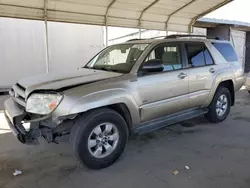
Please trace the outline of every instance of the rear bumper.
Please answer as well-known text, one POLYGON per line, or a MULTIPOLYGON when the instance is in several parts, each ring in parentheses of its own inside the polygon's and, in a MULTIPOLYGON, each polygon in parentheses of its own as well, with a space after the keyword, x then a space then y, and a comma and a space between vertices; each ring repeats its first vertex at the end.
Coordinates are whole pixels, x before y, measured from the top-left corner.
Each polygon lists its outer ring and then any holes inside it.
POLYGON ((235 80, 235 91, 236 91, 240 90, 243 85, 244 85, 246 78, 246 76, 242 75, 244 76, 237 77, 235 80))
POLYGON ((250 75, 248 73, 248 75, 245 82, 245 86, 247 90, 250 90, 250 75))

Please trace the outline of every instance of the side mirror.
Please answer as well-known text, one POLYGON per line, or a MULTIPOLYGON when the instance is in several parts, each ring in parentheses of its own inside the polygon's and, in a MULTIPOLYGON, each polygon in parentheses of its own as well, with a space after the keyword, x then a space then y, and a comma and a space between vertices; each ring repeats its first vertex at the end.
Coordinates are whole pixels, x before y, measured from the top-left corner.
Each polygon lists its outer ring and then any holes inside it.
POLYGON ((162 60, 158 59, 152 59, 144 63, 143 68, 142 66, 142 71, 145 72, 162 72, 164 69, 162 62, 162 60))

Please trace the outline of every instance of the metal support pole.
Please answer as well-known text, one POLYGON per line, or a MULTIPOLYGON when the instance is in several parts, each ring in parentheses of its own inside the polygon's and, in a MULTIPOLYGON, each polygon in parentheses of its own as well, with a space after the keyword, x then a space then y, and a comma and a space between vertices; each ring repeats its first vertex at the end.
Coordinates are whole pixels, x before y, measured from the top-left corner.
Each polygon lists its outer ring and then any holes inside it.
POLYGON ((105 37, 106 41, 105 45, 107 48, 108 44, 108 26, 106 24, 105 29, 106 39, 105 37))
POLYGON ((139 39, 141 39, 141 28, 139 28, 139 39))
POLYGON ((232 28, 230 26, 229 33, 229 42, 230 40, 233 45, 234 48, 235 46, 235 44, 234 39, 232 33, 232 28))
POLYGON ((49 49, 48 34, 48 30, 47 15, 47 10, 48 0, 44 0, 44 13, 45 29, 45 39, 46 55, 46 71, 48 74, 49 70, 49 49))
POLYGON ((46 71, 48 74, 49 70, 49 50, 48 35, 48 27, 47 20, 45 20, 45 38, 46 52, 46 71))
POLYGON ((192 25, 194 24, 192 24, 188 26, 188 32, 189 34, 193 33, 193 26, 192 25))

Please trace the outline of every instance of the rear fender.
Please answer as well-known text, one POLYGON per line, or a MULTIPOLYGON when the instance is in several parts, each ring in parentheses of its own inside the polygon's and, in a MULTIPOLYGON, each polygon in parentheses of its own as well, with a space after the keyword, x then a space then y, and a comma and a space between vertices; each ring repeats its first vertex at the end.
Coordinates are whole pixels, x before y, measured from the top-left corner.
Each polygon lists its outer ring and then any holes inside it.
POLYGON ((212 101, 218 87, 220 83, 224 82, 222 81, 232 80, 232 81, 235 86, 235 77, 233 75, 235 74, 228 72, 223 72, 219 74, 218 74, 213 83, 212 87, 210 91, 207 99, 204 105, 204 107, 205 107, 209 106, 212 101))

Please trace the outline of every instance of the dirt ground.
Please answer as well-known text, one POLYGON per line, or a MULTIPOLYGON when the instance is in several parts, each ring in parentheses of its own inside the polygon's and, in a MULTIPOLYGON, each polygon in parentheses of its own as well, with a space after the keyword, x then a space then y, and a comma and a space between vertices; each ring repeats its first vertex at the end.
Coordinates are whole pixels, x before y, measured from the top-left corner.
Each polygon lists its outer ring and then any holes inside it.
POLYGON ((148 134, 140 136, 135 136, 131 137, 125 152, 120 159, 115 164, 108 168, 100 170, 90 170, 80 165, 74 156, 66 137, 63 139, 61 144, 48 144, 43 140, 39 146, 29 146, 23 145, 17 141, 9 130, 2 113, 3 101, 7 98, 0 95, 0 188, 52 188, 56 187, 61 188, 127 188, 148 188, 157 187, 182 188, 250 188, 250 95, 245 91, 241 91, 237 93, 236 106, 232 108, 229 118, 221 124, 210 124, 202 117, 148 134), (12 176, 15 169, 22 170, 23 174, 19 176, 12 176), (173 170, 179 170, 179 175, 173 175, 173 170), (186 165, 190 167, 189 171, 185 168, 186 165))

